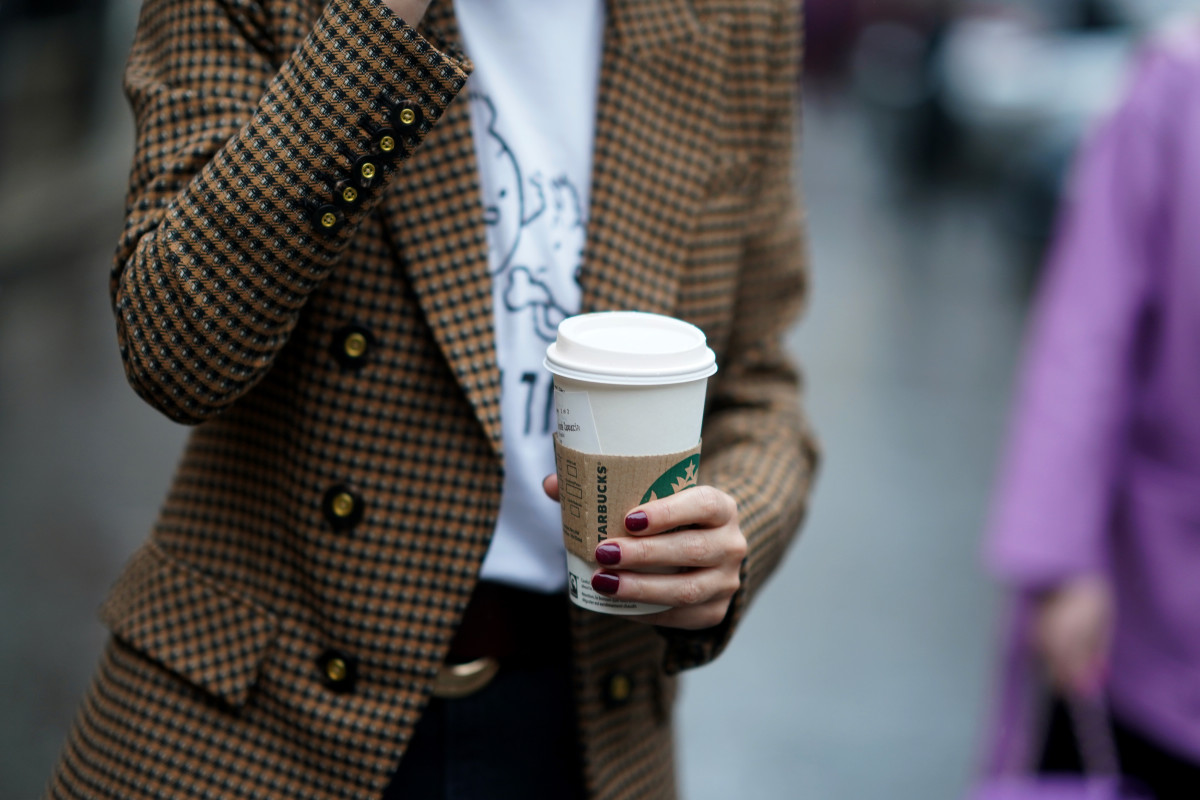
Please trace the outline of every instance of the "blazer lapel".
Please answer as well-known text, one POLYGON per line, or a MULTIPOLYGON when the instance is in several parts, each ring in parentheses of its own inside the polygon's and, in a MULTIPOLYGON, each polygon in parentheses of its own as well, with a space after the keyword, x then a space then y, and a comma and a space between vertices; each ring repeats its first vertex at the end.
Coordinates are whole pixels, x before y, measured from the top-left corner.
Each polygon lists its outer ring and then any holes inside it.
POLYGON ((669 314, 675 309, 680 271, 688 251, 695 215, 711 165, 714 143, 712 117, 721 113, 719 102, 724 55, 702 28, 688 0, 609 0, 608 25, 605 33, 596 123, 588 229, 581 277, 584 311, 630 309, 669 314))
MULTIPOLYGON (((500 418, 500 386, 492 313, 492 282, 488 267, 487 241, 468 103, 461 94, 449 107, 411 159, 407 161, 381 205, 385 221, 433 335, 472 406, 497 455, 502 453, 500 418)), ((451 0, 435 0, 421 26, 451 47, 461 46, 451 0)))
MULTIPOLYGON (((712 118, 720 113, 720 84, 725 55, 703 30, 688 0, 608 0, 594 145, 591 198, 581 282, 583 293, 582 310, 632 309, 669 314, 675 309, 680 268, 686 259, 698 201, 702 198, 714 147, 712 118)), ((502 452, 499 381, 486 234, 468 103, 461 97, 452 103, 383 199, 381 210, 432 332, 498 455, 502 452)), ((451 0, 435 0, 422 25, 454 48, 460 44, 451 0)))

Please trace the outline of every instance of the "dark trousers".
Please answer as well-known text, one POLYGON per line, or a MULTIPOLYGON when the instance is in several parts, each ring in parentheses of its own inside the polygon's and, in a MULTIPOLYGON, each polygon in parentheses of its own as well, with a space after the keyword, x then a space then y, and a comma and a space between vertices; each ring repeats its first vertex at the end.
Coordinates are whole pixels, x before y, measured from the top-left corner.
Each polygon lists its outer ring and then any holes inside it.
POLYGON ((382 800, 532 800, 538 798, 573 800, 584 798, 578 731, 576 726, 569 671, 559 664, 540 667, 502 669, 488 686, 470 697, 451 700, 433 699, 415 729, 414 737, 384 794, 382 800))
MULTIPOLYGON (((1200 765, 1152 740, 1115 716, 1110 720, 1122 774, 1131 779, 1134 784, 1151 792, 1156 800, 1195 800, 1200 797, 1200 765)), ((1075 735, 1068 711, 1061 701, 1056 699, 1052 705, 1047 736, 1039 771, 1046 773, 1081 773, 1083 768, 1075 735)))

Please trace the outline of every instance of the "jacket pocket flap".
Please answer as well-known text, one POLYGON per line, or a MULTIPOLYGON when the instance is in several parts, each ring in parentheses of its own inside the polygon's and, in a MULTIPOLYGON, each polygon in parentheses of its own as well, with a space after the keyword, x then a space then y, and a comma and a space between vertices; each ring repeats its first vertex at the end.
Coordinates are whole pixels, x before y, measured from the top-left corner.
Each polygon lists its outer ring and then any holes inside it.
POLYGON ((277 636, 278 622, 270 612, 245 599, 238 598, 208 578, 170 558, 152 541, 141 548, 132 558, 100 610, 100 618, 118 638, 195 685, 236 707, 244 704, 258 676, 260 665, 277 636))

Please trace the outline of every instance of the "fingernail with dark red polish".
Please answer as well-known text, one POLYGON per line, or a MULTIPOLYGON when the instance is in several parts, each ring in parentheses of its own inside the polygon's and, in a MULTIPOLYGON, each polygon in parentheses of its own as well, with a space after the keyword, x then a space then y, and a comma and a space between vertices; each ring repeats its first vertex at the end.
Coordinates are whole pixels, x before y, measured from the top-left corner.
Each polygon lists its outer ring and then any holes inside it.
POLYGON ((592 586, 594 590, 602 594, 609 595, 615 595, 618 590, 619 584, 619 577, 614 574, 603 572, 599 572, 592 577, 592 586))
POLYGON ((596 560, 601 564, 609 566, 617 565, 620 562, 621 556, 620 546, 616 543, 612 542, 605 542, 597 547, 595 551, 596 560))
POLYGON ((625 518, 625 526, 628 531, 633 532, 643 531, 647 528, 649 523, 647 514, 642 510, 630 512, 625 518))

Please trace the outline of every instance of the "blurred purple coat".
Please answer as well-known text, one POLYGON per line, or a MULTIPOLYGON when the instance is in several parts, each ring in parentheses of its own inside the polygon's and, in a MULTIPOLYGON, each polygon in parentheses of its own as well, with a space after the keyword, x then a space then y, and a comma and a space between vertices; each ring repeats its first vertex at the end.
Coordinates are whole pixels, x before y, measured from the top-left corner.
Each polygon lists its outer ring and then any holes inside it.
MULTIPOLYGON (((1122 104, 1094 134, 1082 152, 1031 324, 1008 452, 997 493, 988 540, 988 561, 995 573, 1023 594, 1087 572, 1110 574, 1117 594, 1117 624, 1107 689, 1112 708, 1131 724, 1194 761, 1200 762, 1200 26, 1155 40, 1141 56, 1122 104)), ((1018 612, 1008 653, 1006 690, 991 765, 1019 761, 1031 745, 1028 715, 1022 714, 1022 667, 1028 666, 1026 625, 1018 612)))

